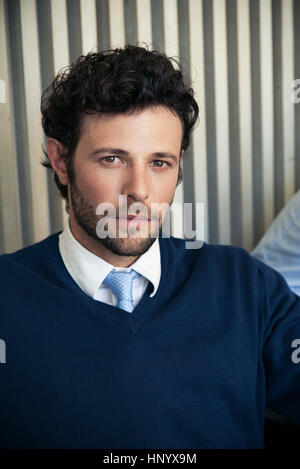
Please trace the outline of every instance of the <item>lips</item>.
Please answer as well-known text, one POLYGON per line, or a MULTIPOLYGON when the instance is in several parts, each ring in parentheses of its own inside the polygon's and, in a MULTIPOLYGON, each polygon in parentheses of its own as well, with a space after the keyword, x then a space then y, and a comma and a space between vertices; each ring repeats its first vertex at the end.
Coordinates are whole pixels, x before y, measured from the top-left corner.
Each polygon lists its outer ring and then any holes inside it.
POLYGON ((150 220, 146 217, 141 216, 137 215, 137 216, 132 215, 128 215, 125 219, 125 217, 118 217, 115 219, 120 220, 125 220, 129 221, 133 220, 138 221, 146 221, 150 220))

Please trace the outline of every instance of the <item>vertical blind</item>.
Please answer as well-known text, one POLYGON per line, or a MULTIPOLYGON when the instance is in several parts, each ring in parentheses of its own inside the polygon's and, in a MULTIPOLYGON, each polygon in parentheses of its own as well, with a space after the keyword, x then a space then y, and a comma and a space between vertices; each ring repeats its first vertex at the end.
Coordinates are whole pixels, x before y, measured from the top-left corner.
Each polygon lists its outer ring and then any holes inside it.
MULTIPOLYGON (((0 0, 0 252, 10 252, 35 242, 63 228, 66 218, 63 202, 53 181, 53 175, 42 166, 44 137, 41 126, 40 103, 41 93, 61 68, 68 65, 87 52, 133 44, 147 45, 151 49, 157 49, 178 60, 186 75, 190 77, 200 109, 200 120, 193 134, 191 145, 183 160, 183 183, 177 188, 174 202, 203 203, 205 240, 212 243, 240 245, 250 251, 284 205, 300 187, 300 106, 292 101, 292 81, 300 77, 300 0, 0 0)), ((173 222, 173 235, 182 236, 182 221, 179 215, 173 222)))

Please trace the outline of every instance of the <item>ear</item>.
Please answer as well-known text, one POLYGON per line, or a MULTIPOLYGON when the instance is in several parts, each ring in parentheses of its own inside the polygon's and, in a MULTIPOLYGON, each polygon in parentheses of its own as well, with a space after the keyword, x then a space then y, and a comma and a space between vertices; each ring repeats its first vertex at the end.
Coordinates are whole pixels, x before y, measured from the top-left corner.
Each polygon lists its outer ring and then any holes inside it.
POLYGON ((50 159, 52 168, 56 173, 60 181, 64 185, 68 185, 69 179, 67 173, 67 168, 65 160, 63 156, 65 150, 62 144, 57 140, 53 138, 49 138, 46 143, 46 152, 50 159))
POLYGON ((182 148, 179 159, 179 163, 183 162, 182 161, 183 156, 184 152, 184 151, 182 148))

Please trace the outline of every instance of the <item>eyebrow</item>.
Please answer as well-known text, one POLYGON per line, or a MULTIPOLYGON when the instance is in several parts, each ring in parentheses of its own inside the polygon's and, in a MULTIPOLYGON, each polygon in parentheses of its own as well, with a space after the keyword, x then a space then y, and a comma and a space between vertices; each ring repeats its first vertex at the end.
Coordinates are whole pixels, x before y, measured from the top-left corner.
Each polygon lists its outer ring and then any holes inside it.
MULTIPOLYGON (((91 157, 95 156, 99 154, 108 153, 112 155, 119 155, 128 156, 129 154, 130 153, 125 150, 116 148, 105 147, 103 148, 99 148, 87 154, 91 157)), ((178 157, 172 153, 159 152, 155 152, 150 156, 161 159, 171 159, 175 161, 176 162, 178 162, 178 157)))

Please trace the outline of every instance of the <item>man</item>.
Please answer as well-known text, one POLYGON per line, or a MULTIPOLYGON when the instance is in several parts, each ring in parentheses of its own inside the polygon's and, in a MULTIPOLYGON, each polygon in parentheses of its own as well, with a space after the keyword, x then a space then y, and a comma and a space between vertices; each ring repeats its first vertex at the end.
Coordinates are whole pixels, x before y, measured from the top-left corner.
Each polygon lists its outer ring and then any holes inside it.
POLYGON ((46 91, 42 100, 43 127, 47 137, 46 152, 58 186, 67 203, 69 222, 63 232, 54 234, 39 243, 0 258, 0 273, 2 282, 0 330, 6 345, 7 359, 0 369, 0 431, 2 448, 264 448, 264 417, 266 404, 300 427, 300 366, 294 344, 300 337, 300 303, 279 274, 239 248, 204 245, 201 249, 185 250, 185 240, 164 237, 161 229, 168 212, 159 209, 171 204, 176 186, 181 177, 180 162, 199 112, 191 89, 184 83, 182 75, 164 55, 137 47, 130 47, 82 57, 66 72, 61 73, 46 91))
POLYGON ((280 212, 252 253, 256 257, 280 272, 283 276, 291 289, 299 296, 300 294, 300 244, 299 240, 300 226, 300 191, 298 191, 280 212))

